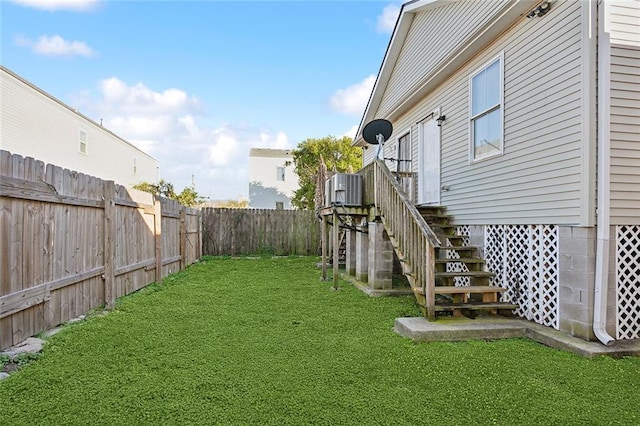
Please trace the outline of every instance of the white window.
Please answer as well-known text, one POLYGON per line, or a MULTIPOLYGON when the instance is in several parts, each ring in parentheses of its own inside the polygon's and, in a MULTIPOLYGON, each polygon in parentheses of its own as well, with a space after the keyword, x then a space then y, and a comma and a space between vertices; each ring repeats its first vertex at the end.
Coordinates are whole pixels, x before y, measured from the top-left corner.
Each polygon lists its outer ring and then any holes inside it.
POLYGON ((277 181, 285 181, 285 167, 277 167, 277 181))
POLYGON ((470 77, 470 133, 471 137, 470 144, 470 161, 474 161, 499 155, 503 153, 503 94, 504 90, 503 73, 503 53, 470 77))
POLYGON ((87 132, 81 129, 79 131, 79 152, 83 154, 87 154, 88 152, 88 137, 87 132))
POLYGON ((133 159, 133 174, 137 174, 138 172, 138 164, 137 159, 135 156, 133 159))

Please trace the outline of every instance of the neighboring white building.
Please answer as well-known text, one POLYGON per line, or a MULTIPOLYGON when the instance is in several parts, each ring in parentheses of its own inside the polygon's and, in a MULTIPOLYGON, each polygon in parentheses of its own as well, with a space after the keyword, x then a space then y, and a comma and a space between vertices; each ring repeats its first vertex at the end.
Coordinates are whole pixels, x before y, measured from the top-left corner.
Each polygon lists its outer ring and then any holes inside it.
POLYGON ((133 185, 143 181, 156 183, 158 179, 159 167, 158 161, 133 145, 4 67, 0 65, 0 148, 25 157, 31 157, 44 162, 107 180, 112 180, 121 185, 133 185))
POLYGON ((293 156, 291 150, 251 148, 249 156, 249 207, 264 209, 292 209, 291 199, 299 186, 298 176, 294 173, 293 156))

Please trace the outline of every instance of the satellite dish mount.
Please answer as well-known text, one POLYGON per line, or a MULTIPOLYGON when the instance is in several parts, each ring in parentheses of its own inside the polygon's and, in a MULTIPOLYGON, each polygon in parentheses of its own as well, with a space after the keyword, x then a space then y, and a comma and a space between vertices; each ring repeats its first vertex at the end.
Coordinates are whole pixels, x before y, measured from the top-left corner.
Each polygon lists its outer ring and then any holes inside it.
POLYGON ((393 132, 393 126, 388 120, 382 119, 375 119, 364 126, 362 134, 366 142, 372 145, 378 145, 378 150, 377 155, 378 159, 385 141, 388 140, 393 132))

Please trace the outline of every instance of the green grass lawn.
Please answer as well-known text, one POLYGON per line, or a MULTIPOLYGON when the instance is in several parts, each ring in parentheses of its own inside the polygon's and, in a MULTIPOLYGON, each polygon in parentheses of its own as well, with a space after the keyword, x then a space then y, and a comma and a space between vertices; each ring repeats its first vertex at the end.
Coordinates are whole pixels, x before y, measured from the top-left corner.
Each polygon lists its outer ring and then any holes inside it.
POLYGON ((165 279, 161 287, 156 285, 119 300, 114 312, 69 326, 49 340, 40 359, 0 382, 0 425, 39 424, 117 425, 122 424, 224 424, 281 425, 322 424, 326 425, 533 424, 537 425, 640 424, 640 358, 587 360, 522 339, 453 343, 415 343, 392 332, 394 317, 419 315, 412 297, 370 298, 343 281, 340 291, 331 291, 331 283, 320 282, 315 258, 241 259, 213 258, 165 279))

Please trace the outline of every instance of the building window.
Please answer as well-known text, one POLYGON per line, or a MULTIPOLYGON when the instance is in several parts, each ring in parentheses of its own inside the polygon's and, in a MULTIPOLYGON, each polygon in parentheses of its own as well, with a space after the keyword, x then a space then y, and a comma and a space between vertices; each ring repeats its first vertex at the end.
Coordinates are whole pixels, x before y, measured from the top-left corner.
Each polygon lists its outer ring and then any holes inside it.
POLYGON ((87 133, 83 130, 79 130, 79 152, 83 154, 87 154, 88 152, 88 137, 87 133))
POLYGON ((276 202, 276 210, 284 210, 284 202, 276 202))
POLYGON ((406 133, 398 139, 397 167, 397 172, 411 172, 411 142, 410 133, 406 133))
POLYGON ((503 153, 503 95, 504 91, 503 70, 503 53, 470 77, 470 133, 471 137, 470 146, 470 159, 473 161, 495 156, 503 153))
POLYGON ((133 159, 133 174, 137 174, 138 172, 138 164, 137 159, 135 156, 133 159))
POLYGON ((283 167, 277 167, 277 181, 285 181, 285 168, 283 167))

